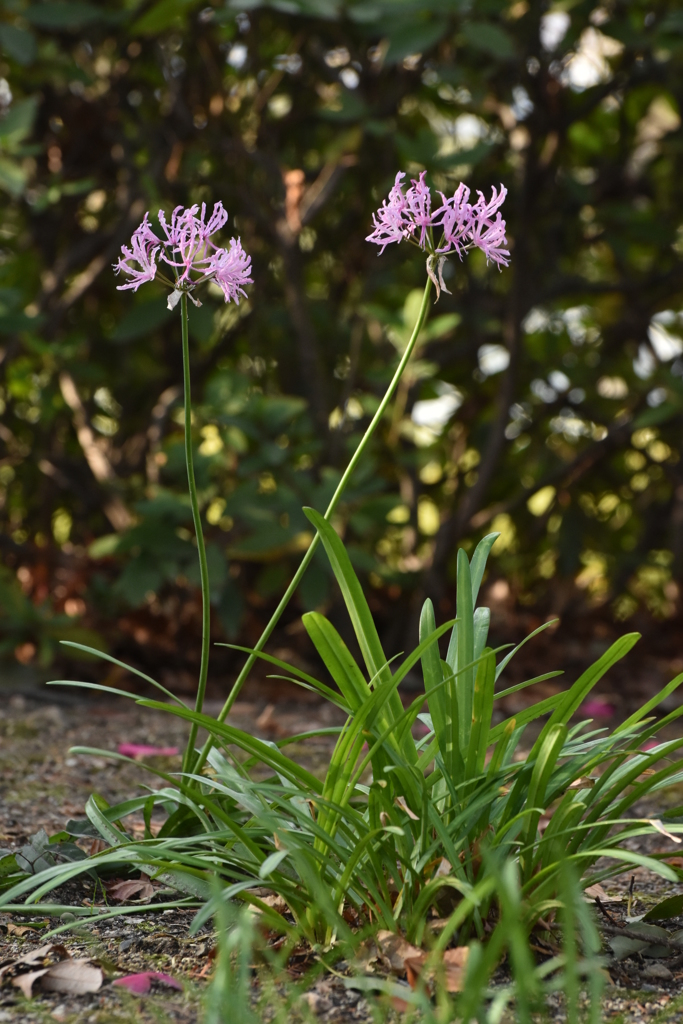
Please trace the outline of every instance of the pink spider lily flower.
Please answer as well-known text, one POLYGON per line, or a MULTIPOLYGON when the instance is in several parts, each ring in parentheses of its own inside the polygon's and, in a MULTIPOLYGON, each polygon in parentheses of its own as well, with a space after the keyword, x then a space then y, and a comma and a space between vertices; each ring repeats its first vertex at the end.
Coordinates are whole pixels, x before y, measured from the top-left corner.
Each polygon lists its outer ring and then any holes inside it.
POLYGON ((434 214, 434 223, 439 225, 443 232, 442 244, 437 250, 438 254, 446 253, 453 249, 462 259, 462 253, 466 249, 473 218, 473 208, 469 202, 470 190, 462 182, 451 199, 447 199, 444 194, 440 192, 443 204, 434 214), (437 221, 437 216, 441 216, 441 220, 437 221))
POLYGON ((225 297, 226 302, 233 301, 238 304, 240 295, 246 298, 245 285, 252 282, 250 275, 251 271, 251 258, 243 250, 240 239, 232 238, 230 242, 230 250, 218 249, 211 258, 211 265, 208 273, 221 288, 225 297))
POLYGON ((217 202, 207 221, 205 204, 188 208, 176 207, 168 221, 163 211, 159 210, 158 217, 163 234, 160 238, 152 231, 148 212, 132 236, 131 247, 122 246, 123 255, 115 266, 116 273, 123 272, 132 278, 118 289, 136 289, 143 283, 153 280, 158 270, 157 259, 172 268, 173 280, 163 276, 163 281, 175 290, 169 298, 169 307, 173 308, 183 291, 190 294, 197 284, 214 280, 222 290, 226 301, 239 302, 239 296, 246 296, 245 286, 253 282, 251 276, 251 259, 244 251, 239 239, 230 239, 229 249, 221 248, 212 242, 212 237, 225 226, 228 216, 221 202, 217 202))
POLYGON ((202 204, 200 223, 202 232, 206 241, 214 234, 225 226, 228 219, 228 215, 220 201, 215 206, 207 225, 204 224, 205 214, 205 204, 202 204))
POLYGON ((145 226, 145 221, 132 236, 130 249, 125 245, 121 247, 123 255, 114 266, 115 273, 123 273, 129 275, 131 279, 121 286, 117 286, 117 290, 133 289, 135 291, 143 284, 151 281, 155 278, 157 269, 156 262, 156 255, 160 245, 150 246, 141 230, 145 226), (131 261, 138 264, 139 269, 131 265, 131 261))
POLYGON ((163 252, 160 259, 181 272, 176 280, 178 284, 188 281, 193 270, 203 275, 207 272, 210 257, 208 249, 210 244, 209 239, 211 234, 226 222, 227 214, 220 203, 215 206, 209 226, 204 223, 206 208, 202 203, 201 217, 197 216, 198 206, 196 205, 186 210, 178 206, 173 212, 170 228, 166 222, 162 211, 159 212, 159 219, 166 234, 172 257, 163 252))
POLYGON ((159 250, 162 245, 162 241, 154 232, 149 221, 149 213, 147 212, 142 222, 135 231, 134 236, 137 236, 141 244, 145 247, 148 252, 152 250, 159 250))
POLYGON ((507 245, 506 234, 506 225, 499 210, 507 194, 507 189, 501 185, 500 193, 493 187, 491 200, 487 203, 482 193, 478 192, 479 199, 473 208, 473 222, 471 234, 472 243, 484 252, 488 260, 507 266, 509 262, 510 251, 503 247, 507 245))
POLYGON ((373 232, 365 239, 381 246, 380 253, 391 243, 410 240, 434 257, 439 256, 437 263, 428 267, 433 273, 436 266, 440 276, 446 254, 453 250, 460 257, 473 247, 481 248, 488 259, 499 265, 508 265, 510 253, 507 248, 506 225, 499 210, 507 195, 506 187, 493 188, 491 200, 487 202, 481 191, 477 203, 469 203, 470 191, 462 182, 452 197, 448 198, 441 192, 442 205, 433 211, 430 190, 425 181, 426 172, 422 172, 417 180, 412 180, 411 186, 404 195, 402 185, 403 173, 398 173, 388 198, 373 216, 373 232), (441 228, 442 237, 437 247, 433 241, 434 228, 441 228))
POLYGON ((411 221, 411 234, 416 228, 419 232, 418 245, 424 250, 427 237, 428 230, 433 224, 433 218, 431 210, 431 195, 429 187, 425 183, 426 172, 421 172, 418 180, 412 180, 411 186, 406 193, 405 200, 408 214, 411 221))
POLYGON ((406 213, 408 205, 402 189, 402 180, 405 176, 405 172, 399 172, 396 176, 394 185, 390 191, 388 198, 373 216, 373 232, 365 239, 381 246, 380 255, 387 245, 399 241, 409 236, 414 227, 406 213))

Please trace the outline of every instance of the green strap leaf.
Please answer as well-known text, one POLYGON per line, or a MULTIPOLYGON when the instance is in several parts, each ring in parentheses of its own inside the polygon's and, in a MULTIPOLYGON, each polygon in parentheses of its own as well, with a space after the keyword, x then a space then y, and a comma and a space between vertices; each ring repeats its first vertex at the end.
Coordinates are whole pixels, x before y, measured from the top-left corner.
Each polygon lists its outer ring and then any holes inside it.
POLYGON ((472 557, 470 565, 472 592, 472 602, 475 606, 489 555, 492 548, 501 533, 495 532, 485 536, 479 543, 476 548, 472 557))
POLYGON ((115 847, 130 842, 130 837, 124 833, 120 832, 108 819, 98 805, 94 795, 91 795, 86 803, 85 810, 86 815, 105 841, 115 847))
MULTIPOLYGON (((444 677, 437 643, 429 646, 424 652, 421 659, 425 689, 429 708, 434 728, 440 746, 445 742, 449 721, 446 692, 443 683, 444 677)), ((421 642, 433 633, 436 628, 434 611, 432 601, 428 598, 424 603, 420 617, 419 630, 419 638, 421 642)))
POLYGON ((340 587, 370 678, 375 677, 384 671, 385 676, 390 670, 386 667, 387 661, 372 616, 360 583, 354 571, 344 545, 331 525, 314 509, 304 507, 304 513, 320 535, 336 579, 340 587))
POLYGON ((495 673, 495 656, 491 650, 487 649, 484 658, 479 664, 475 679, 473 701, 473 712, 467 763, 467 775, 471 778, 483 773, 485 761, 486 747, 485 738, 489 735, 494 699, 495 673))
POLYGON ((486 607, 475 608, 473 617, 474 635, 474 639, 473 660, 479 659, 486 645, 489 630, 491 615, 490 609, 486 607))
MULTIPOLYGON (((547 786, 567 736, 567 727, 563 724, 556 724, 548 732, 539 752, 532 774, 525 800, 527 806, 537 808, 544 807, 547 786)), ((524 855, 524 880, 530 878, 533 869, 537 827, 540 819, 540 811, 535 809, 528 820, 524 844, 527 849, 524 855)), ((522 783, 521 778, 514 788, 522 783)), ((512 793, 511 804, 515 797, 512 793)))
POLYGON ((355 711, 370 694, 371 690, 344 641, 331 623, 321 613, 309 612, 303 615, 302 620, 310 638, 328 670, 348 703, 351 710, 355 711))
POLYGON ((462 752, 468 749, 472 718, 474 675, 474 668, 462 670, 474 661, 474 619, 470 565, 465 551, 461 548, 458 552, 457 561, 457 619, 455 623, 446 661, 457 673, 454 687, 458 708, 459 742, 462 752))
POLYGON ((308 787, 318 794, 322 794, 322 784, 315 776, 281 753, 279 749, 264 742, 239 729, 217 721, 216 719, 183 707, 174 707, 164 703, 147 699, 139 699, 137 703, 143 706, 161 710, 192 722, 216 736, 239 747, 278 773, 282 774, 296 784, 301 784, 308 787))
POLYGON ((544 742, 551 729, 558 724, 566 724, 579 707, 594 686, 615 663, 625 656, 640 638, 640 633, 630 633, 619 639, 592 665, 585 671, 566 693, 561 695, 562 699, 543 729, 529 755, 529 761, 533 761, 537 757, 544 742))

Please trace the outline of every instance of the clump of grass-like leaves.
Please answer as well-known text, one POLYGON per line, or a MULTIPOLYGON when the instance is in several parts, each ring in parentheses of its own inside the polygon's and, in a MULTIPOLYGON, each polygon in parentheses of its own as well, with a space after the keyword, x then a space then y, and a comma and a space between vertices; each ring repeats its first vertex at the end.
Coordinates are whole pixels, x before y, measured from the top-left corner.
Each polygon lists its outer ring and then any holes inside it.
MULTIPOLYGON (((203 752, 195 752, 193 768, 176 777, 155 770, 162 788, 113 807, 93 795, 86 808, 87 822, 72 829, 101 837, 109 848, 85 861, 58 864, 19 880, 0 898, 0 905, 28 911, 61 883, 82 872, 144 868, 197 906, 196 927, 211 918, 225 900, 240 900, 257 907, 269 929, 305 941, 329 962, 379 930, 399 931, 411 942, 442 952, 450 945, 472 943, 467 992, 483 992, 504 947, 519 956, 520 941, 509 942, 513 918, 524 937, 538 920, 569 912, 561 894, 571 876, 586 886, 636 864, 646 864, 673 881, 678 877, 669 865, 626 849, 623 841, 653 830, 652 823, 628 816, 633 803, 683 777, 676 755, 683 737, 642 750, 660 728, 683 714, 683 707, 655 723, 650 714, 683 680, 682 674, 613 732, 570 721, 597 681, 637 642, 637 633, 622 637, 566 690, 540 701, 511 718, 493 724, 494 703, 505 694, 559 674, 554 670, 507 689, 496 685, 519 647, 504 652, 487 647, 490 612, 476 603, 494 533, 483 539, 470 559, 458 552, 457 619, 436 628, 431 602, 423 607, 418 646, 401 660, 387 660, 359 581, 341 541, 326 519, 309 509, 308 517, 320 535, 342 593, 363 658, 359 665, 331 623, 317 611, 304 615, 304 625, 331 678, 323 682, 262 652, 259 656, 335 704, 348 716, 338 735, 326 774, 319 779, 287 755, 286 746, 316 732, 271 743, 180 704, 142 699, 138 703, 177 715, 210 735, 203 752), (404 707, 398 692, 403 678, 421 663, 425 692, 404 707), (143 810, 147 838, 137 842, 125 831, 126 816, 143 810), (515 759, 529 724, 547 718, 525 757, 515 759), (155 806, 163 807, 168 818, 155 838, 149 827, 155 806), (283 899, 289 911, 281 912, 263 898, 263 886, 283 899), (446 661, 440 658, 438 640, 451 630, 446 661), (418 718, 429 730, 418 742, 412 732, 418 718), (438 937, 429 925, 435 916, 441 922, 438 937)), ((524 998, 517 978, 516 1001, 524 998)))

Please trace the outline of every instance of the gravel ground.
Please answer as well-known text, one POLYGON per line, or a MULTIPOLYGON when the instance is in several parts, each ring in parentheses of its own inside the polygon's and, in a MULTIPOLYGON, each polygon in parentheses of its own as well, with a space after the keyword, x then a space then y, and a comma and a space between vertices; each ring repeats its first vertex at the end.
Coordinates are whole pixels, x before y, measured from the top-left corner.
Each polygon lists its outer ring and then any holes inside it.
MULTIPOLYGON (((66 697, 55 703, 13 696, 0 708, 0 847, 16 850, 43 827, 49 835, 61 830, 68 818, 83 816, 85 800, 96 790, 111 802, 139 795, 150 778, 139 766, 69 752, 74 745, 115 749, 120 742, 183 747, 187 726, 173 716, 138 707, 131 702, 66 697)), ((106 980, 98 992, 77 996, 42 992, 29 1002, 8 982, 0 987, 0 1023, 125 1024, 134 1022, 197 1024, 203 1019, 202 1004, 215 955, 212 927, 206 925, 196 936, 189 933, 193 910, 141 912, 86 927, 83 923, 55 938, 75 958, 90 958, 102 967, 106 980), (110 983, 118 976, 154 970, 171 976, 184 984, 181 992, 154 981, 150 994, 136 997, 110 983)), ((603 1008, 603 1020, 663 1024, 683 1019, 683 956, 676 952, 652 959, 639 954, 610 966, 603 1008)), ((401 1017, 388 1005, 345 987, 340 980, 330 976, 319 979, 282 1019, 348 1022, 393 1021, 401 1017)), ((337 723, 339 714, 330 705, 291 703, 270 705, 265 700, 236 703, 231 722, 268 738, 337 723)), ((641 867, 604 886, 610 898, 599 917, 605 943, 624 927, 629 895, 632 915, 643 913, 664 897, 683 892, 683 883, 672 886, 641 867)), ((0 967, 44 944, 55 919, 0 914, 0 967)), ((302 742, 295 754, 313 771, 323 771, 330 751, 329 737, 302 742)), ((62 888, 55 896, 63 904, 82 905, 95 899, 92 881, 87 879, 62 888)), ((638 850, 678 852, 671 840, 659 835, 638 842, 638 850)), ((564 1020, 563 1000, 551 998, 546 1009, 552 1021, 564 1020)), ((180 757, 156 758, 157 765, 168 771, 178 770, 180 757)), ((670 805, 683 803, 681 789, 664 795, 670 805)), ((664 922, 669 932, 683 929, 682 918, 664 922)), ((300 983, 301 967, 289 966, 294 981, 300 983)), ((641 807, 637 813, 652 818, 656 808, 641 807)))

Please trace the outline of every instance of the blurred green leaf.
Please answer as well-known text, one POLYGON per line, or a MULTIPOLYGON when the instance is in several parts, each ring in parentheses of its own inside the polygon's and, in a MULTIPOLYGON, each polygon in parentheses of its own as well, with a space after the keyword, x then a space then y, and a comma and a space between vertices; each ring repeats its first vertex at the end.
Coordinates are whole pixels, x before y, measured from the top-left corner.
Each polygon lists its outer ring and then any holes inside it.
POLYGON ((187 15, 192 8, 198 6, 198 0, 159 0, 138 19, 134 23, 131 28, 132 34, 154 35, 172 28, 183 28, 187 15))
POLYGON ((448 32, 448 21, 439 19, 427 21, 412 21, 404 24, 391 31, 389 37, 389 45, 385 59, 388 65, 398 63, 410 55, 427 51, 439 41, 448 32))
POLYGON ((500 26, 492 22, 466 21, 463 26, 463 33, 468 44, 475 50, 483 52, 493 57, 508 60, 514 59, 516 52, 514 44, 509 34, 500 26))
POLYGON ((4 118, 0 119, 0 140, 4 146, 13 145, 23 140, 32 130, 38 106, 38 98, 34 96, 14 102, 4 118))
POLYGON ((30 5, 22 10, 22 16, 32 24, 43 30, 77 30, 102 18, 103 12, 95 5, 84 2, 61 2, 61 0, 50 0, 48 2, 30 5))
POLYGON ((30 32, 10 24, 0 24, 0 46, 11 59, 24 66, 28 66, 34 61, 36 54, 36 40, 34 35, 30 32))
POLYGON ((117 342, 128 342, 147 335, 154 331, 170 319, 172 315, 167 306, 167 302, 165 297, 154 299, 136 304, 122 317, 110 335, 111 340, 117 342))

